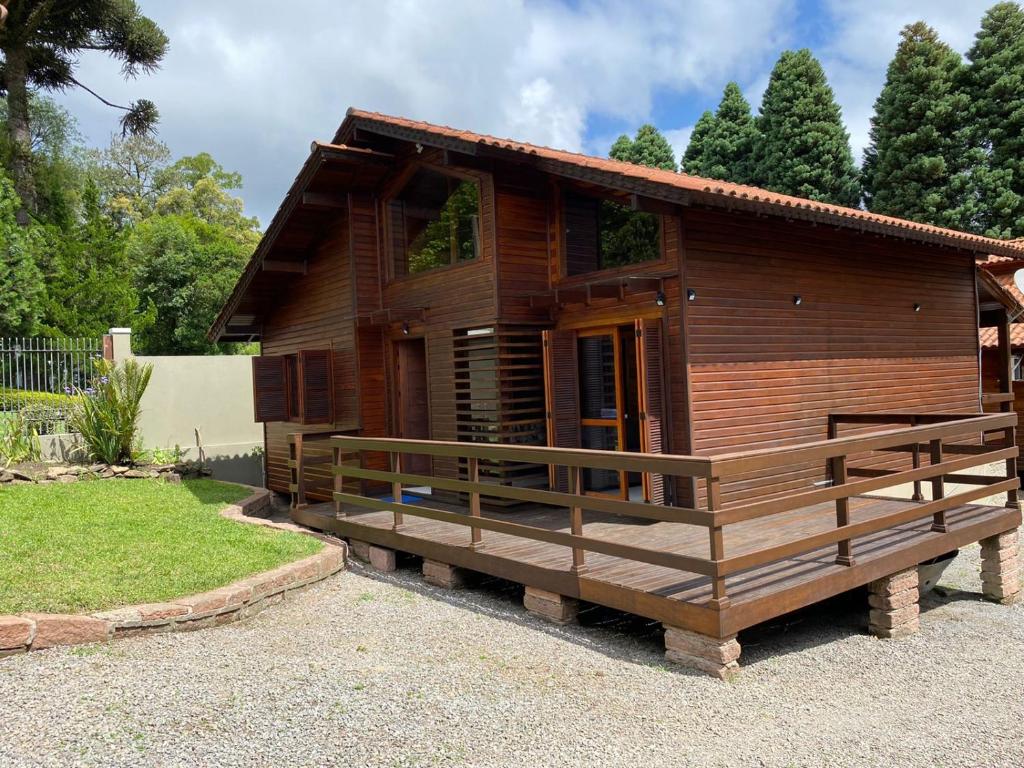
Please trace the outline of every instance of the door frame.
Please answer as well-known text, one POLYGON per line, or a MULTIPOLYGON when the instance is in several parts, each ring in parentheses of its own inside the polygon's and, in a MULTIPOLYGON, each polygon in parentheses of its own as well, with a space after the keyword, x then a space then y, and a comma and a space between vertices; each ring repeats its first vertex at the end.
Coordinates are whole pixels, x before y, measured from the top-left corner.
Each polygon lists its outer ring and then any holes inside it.
MULTIPOLYGON (((427 431, 426 439, 432 439, 433 427, 431 406, 432 402, 429 371, 430 347, 426 334, 404 335, 388 335, 387 342, 386 395, 387 408, 389 415, 387 426, 388 436, 401 439, 406 437, 402 433, 402 397, 399 384, 399 345, 413 342, 422 343, 424 356, 425 412, 427 431)), ((428 456, 428 475, 433 475, 433 459, 428 456)))
MULTIPOLYGON (((626 438, 625 413, 623 398, 625 386, 622 368, 622 344, 619 334, 625 324, 613 324, 597 327, 592 327, 576 330, 576 340, 589 337, 611 336, 613 345, 615 396, 616 415, 615 419, 605 418, 584 418, 581 413, 579 422, 581 429, 586 426, 605 427, 614 427, 616 431, 616 451, 625 452, 626 438)), ((584 494, 628 500, 629 492, 627 473, 621 470, 617 473, 619 477, 619 490, 617 494, 584 489, 584 494)), ((581 385, 577 375, 577 387, 581 385)))

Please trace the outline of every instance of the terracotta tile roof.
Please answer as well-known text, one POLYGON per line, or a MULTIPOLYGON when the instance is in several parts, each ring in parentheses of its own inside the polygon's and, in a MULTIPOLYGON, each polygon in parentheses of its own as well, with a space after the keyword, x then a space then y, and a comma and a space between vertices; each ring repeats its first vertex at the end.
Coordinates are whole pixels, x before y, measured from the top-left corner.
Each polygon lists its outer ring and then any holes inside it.
POLYGON ((1024 257, 1024 242, 999 240, 845 207, 775 193, 767 190, 565 151, 428 123, 351 108, 335 136, 334 143, 350 143, 353 130, 359 127, 410 141, 417 141, 465 152, 480 148, 528 156, 535 159, 543 169, 555 173, 623 186, 633 186, 632 191, 654 195, 660 193, 679 200, 736 209, 746 209, 798 218, 823 221, 837 225, 959 247, 979 253, 1024 257))
MULTIPOLYGON (((990 272, 997 283, 1020 303, 1024 304, 1024 294, 1015 285, 1013 271, 990 272)), ((998 329, 994 327, 979 328, 979 338, 982 348, 993 348, 998 346, 998 329)), ((1015 348, 1024 345, 1024 323, 1019 322, 1010 324, 1011 347, 1015 348)), ((1007 259, 996 258, 988 263, 1005 263, 1007 259)))

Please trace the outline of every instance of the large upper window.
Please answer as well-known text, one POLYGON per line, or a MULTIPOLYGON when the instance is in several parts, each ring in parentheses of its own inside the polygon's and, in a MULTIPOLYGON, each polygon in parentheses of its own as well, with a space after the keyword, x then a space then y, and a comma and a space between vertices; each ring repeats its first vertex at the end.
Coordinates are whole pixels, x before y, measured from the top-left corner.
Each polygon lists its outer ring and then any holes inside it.
POLYGON ((394 276, 419 273, 440 267, 474 260, 479 254, 479 184, 475 181, 451 176, 427 169, 419 169, 389 204, 393 266, 394 276))
POLYGON ((564 199, 566 274, 571 276, 606 269, 657 260, 661 255, 660 238, 661 224, 658 215, 634 210, 614 201, 566 191, 564 199))

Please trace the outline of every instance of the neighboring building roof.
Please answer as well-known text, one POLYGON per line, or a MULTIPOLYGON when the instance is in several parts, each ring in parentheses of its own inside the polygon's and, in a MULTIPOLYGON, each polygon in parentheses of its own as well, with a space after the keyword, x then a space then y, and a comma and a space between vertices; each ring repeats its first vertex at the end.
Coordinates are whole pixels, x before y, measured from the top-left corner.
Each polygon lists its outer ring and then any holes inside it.
MULTIPOLYGON (((979 263, 979 267, 993 283, 997 284, 1004 292, 1015 299, 1019 305, 1024 305, 1024 294, 1017 287, 1014 280, 1014 275, 1017 269, 1024 268, 1024 257, 1013 258, 998 256, 990 256, 985 260, 979 263)), ((994 327, 983 327, 979 329, 979 342, 983 348, 993 348, 998 347, 998 329, 994 327)), ((1010 324, 1010 335, 1011 347, 1015 348, 1024 346, 1024 323, 1018 322, 1010 324)), ((1011 310, 1011 314, 1020 316, 1021 309, 1011 310)), ((1024 237, 1012 242, 1024 243, 1024 237)))
POLYGON ((640 185, 631 191, 662 197, 672 197, 685 204, 691 202, 735 209, 748 209, 791 217, 823 221, 837 225, 964 248, 975 252, 1024 257, 1024 242, 999 240, 846 207, 780 194, 766 190, 623 162, 564 151, 418 121, 350 108, 334 139, 335 144, 349 143, 354 131, 361 128, 410 141, 416 141, 472 154, 478 148, 516 156, 534 158, 543 170, 623 188, 630 182, 640 185))

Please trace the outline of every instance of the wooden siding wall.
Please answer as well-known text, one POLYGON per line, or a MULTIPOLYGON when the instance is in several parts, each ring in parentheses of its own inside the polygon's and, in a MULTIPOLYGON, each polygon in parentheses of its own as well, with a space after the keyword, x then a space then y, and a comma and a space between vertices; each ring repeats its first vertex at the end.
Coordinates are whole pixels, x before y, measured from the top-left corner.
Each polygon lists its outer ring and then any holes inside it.
MULTIPOLYGON (((352 304, 352 285, 349 258, 349 229, 346 216, 341 215, 326 231, 324 240, 310 255, 306 274, 295 277, 287 289, 281 291, 278 303, 264 321, 263 353, 269 355, 296 353, 304 349, 333 349, 335 423, 332 428, 339 431, 357 429, 359 422, 359 404, 352 304)), ((287 434, 299 432, 304 433, 320 432, 331 429, 332 425, 303 425, 293 422, 268 422, 265 426, 268 487, 278 492, 287 492, 289 482, 287 434)), ((313 494, 330 486, 330 479, 326 468, 307 474, 313 494)))
MULTIPOLYGON (((979 411, 976 303, 972 258, 895 239, 884 239, 800 223, 694 210, 686 216, 686 286, 697 290, 697 299, 687 305, 692 386, 694 452, 700 454, 785 444, 826 437, 826 416, 831 409, 979 411)), ((755 477, 725 489, 727 500, 804 486, 824 477, 824 467, 805 467, 789 475, 755 477)))

